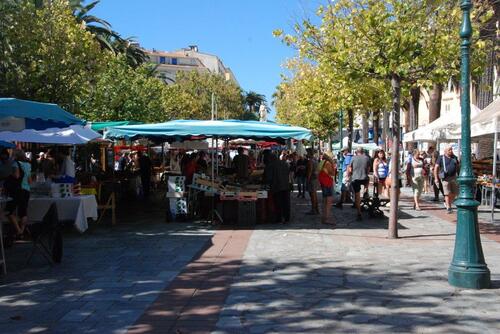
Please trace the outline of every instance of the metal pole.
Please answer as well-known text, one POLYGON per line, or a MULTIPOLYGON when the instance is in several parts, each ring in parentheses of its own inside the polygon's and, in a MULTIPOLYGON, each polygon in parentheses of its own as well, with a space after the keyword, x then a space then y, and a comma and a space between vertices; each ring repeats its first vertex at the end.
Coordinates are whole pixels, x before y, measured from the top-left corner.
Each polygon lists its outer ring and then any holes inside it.
POLYGON ((498 120, 496 116, 494 121, 494 125, 495 133, 494 131, 493 156, 493 161, 492 182, 491 204, 491 223, 495 223, 494 216, 495 211, 496 185, 496 179, 497 175, 496 171, 497 161, 497 143, 498 139, 497 124, 498 120))
POLYGON ((470 15, 472 4, 472 0, 462 0, 460 5, 463 15, 462 27, 460 31, 461 43, 461 109, 462 115, 461 130, 462 144, 461 148, 462 160, 458 181, 460 188, 458 198, 455 202, 458 209, 455 245, 453 258, 448 271, 448 281, 452 286, 475 289, 489 288, 491 284, 490 272, 485 262, 481 244, 480 236, 477 218, 477 208, 480 204, 474 199, 473 188, 476 181, 472 171, 471 150, 470 107, 470 49, 472 30, 470 15))

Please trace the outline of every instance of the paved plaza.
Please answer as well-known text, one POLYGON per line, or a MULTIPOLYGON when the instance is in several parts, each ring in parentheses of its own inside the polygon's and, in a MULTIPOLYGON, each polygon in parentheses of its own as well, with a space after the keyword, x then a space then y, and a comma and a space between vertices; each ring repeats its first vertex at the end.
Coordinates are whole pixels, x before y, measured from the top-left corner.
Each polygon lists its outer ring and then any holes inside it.
POLYGON ((484 254, 492 274, 493 288, 479 291, 456 289, 447 284, 447 269, 452 256, 455 227, 452 216, 444 214, 437 204, 425 203, 421 212, 411 210, 408 200, 403 198, 399 230, 400 240, 387 239, 387 219, 367 219, 357 222, 349 204, 333 211, 337 226, 336 230, 319 223, 319 218, 305 215, 308 208, 307 200, 293 198, 293 222, 288 225, 259 225, 253 230, 224 228, 214 230, 202 225, 180 223, 166 224, 158 210, 147 220, 147 212, 142 213, 138 223, 131 217, 123 217, 121 226, 113 228, 96 227, 84 235, 71 234, 65 237, 64 259, 61 265, 50 267, 39 258, 25 267, 23 253, 30 250, 27 243, 9 249, 10 271, 7 277, 0 280, 0 333, 323 333, 500 333, 500 314, 496 305, 500 305, 500 247, 498 229, 490 228, 482 236, 484 254))

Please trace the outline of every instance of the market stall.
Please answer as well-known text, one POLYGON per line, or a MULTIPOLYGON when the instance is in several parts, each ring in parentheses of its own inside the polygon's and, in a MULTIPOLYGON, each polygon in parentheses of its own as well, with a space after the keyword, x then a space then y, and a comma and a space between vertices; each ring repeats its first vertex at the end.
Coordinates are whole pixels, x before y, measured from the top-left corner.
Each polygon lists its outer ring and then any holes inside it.
POLYGON ((209 166, 206 174, 190 175, 191 181, 184 176, 171 176, 168 181, 167 197, 170 198, 170 207, 174 215, 198 214, 204 211, 203 204, 203 198, 210 197, 212 205, 211 212, 219 220, 226 222, 236 222, 240 224, 254 223, 258 220, 257 211, 263 213, 267 210, 257 210, 258 205, 264 205, 265 200, 268 196, 266 189, 261 183, 263 170, 257 168, 243 178, 236 176, 234 170, 226 167, 219 163, 218 147, 217 140, 223 140, 236 139, 278 141, 283 141, 288 139, 303 140, 311 139, 311 132, 304 128, 265 122, 231 120, 217 121, 180 120, 163 123, 112 127, 104 133, 104 138, 133 140, 141 138, 147 138, 155 141, 178 142, 194 140, 209 139, 215 142, 211 144, 209 166))
MULTIPOLYGON (((0 98, 0 140, 21 143, 74 146, 75 145, 83 145, 102 136, 90 128, 84 126, 84 122, 56 105, 52 104, 8 98, 0 98)), ((97 203, 94 195, 80 196, 78 187, 64 178, 47 179, 42 175, 37 175, 31 186, 31 194, 28 209, 28 217, 30 221, 40 221, 48 210, 51 204, 55 203, 58 209, 60 219, 72 221, 79 232, 84 232, 87 228, 87 218, 97 219, 97 203)))
POLYGON ((497 148, 498 140, 498 134, 500 131, 500 99, 497 99, 471 119, 471 137, 473 141, 478 141, 482 139, 487 139, 486 142, 493 146, 492 154, 491 158, 473 161, 474 174, 478 177, 478 184, 481 194, 481 204, 491 207, 491 221, 494 222, 494 214, 497 196, 500 191, 498 176, 500 172, 497 163, 497 158, 498 152, 497 148))

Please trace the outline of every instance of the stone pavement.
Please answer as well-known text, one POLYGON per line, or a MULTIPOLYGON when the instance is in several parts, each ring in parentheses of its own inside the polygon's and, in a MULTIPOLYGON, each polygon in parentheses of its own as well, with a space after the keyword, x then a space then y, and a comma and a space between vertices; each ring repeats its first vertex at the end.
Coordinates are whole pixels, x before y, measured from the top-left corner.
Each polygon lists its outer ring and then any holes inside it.
POLYGON ((85 234, 66 238, 64 263, 51 268, 41 261, 22 269, 22 253, 29 250, 28 245, 16 245, 10 252, 11 273, 0 281, 0 333, 177 333, 485 333, 500 333, 500 244, 496 238, 498 230, 491 227, 482 238, 484 254, 492 274, 493 288, 479 291, 455 289, 447 284, 447 269, 453 253, 455 227, 452 215, 445 215, 436 204, 426 203, 423 211, 411 211, 409 198, 402 198, 399 240, 387 240, 387 219, 366 219, 356 222, 354 211, 347 205, 333 211, 337 229, 319 223, 319 217, 306 216, 309 201, 293 198, 293 222, 288 225, 258 225, 253 230, 222 228, 213 231, 192 225, 155 223, 157 215, 143 212, 139 224, 131 224, 135 217, 120 217, 129 222, 112 229, 97 229, 85 234))
POLYGON ((51 267, 38 255, 31 264, 25 266, 27 255, 31 248, 29 243, 15 245, 7 251, 9 274, 5 277, 0 277, 0 333, 122 333, 139 318, 162 291, 211 239, 214 232, 186 224, 177 224, 154 223, 157 218, 153 216, 133 224, 126 224, 111 228, 99 228, 89 231, 82 235, 65 236, 63 263, 51 267))
POLYGON ((500 332, 500 313, 497 306, 500 302, 500 243, 483 237, 483 247, 487 263, 492 273, 493 289, 474 291, 455 289, 447 284, 447 269, 453 253, 455 225, 434 216, 432 211, 412 211, 404 201, 400 218, 400 239, 394 240, 387 239, 387 220, 372 220, 367 218, 362 222, 355 222, 354 210, 346 205, 343 210, 333 210, 339 228, 332 229, 305 215, 307 204, 305 200, 295 200, 295 221, 289 226, 265 226, 254 231, 247 248, 239 274, 235 279, 218 321, 216 333, 496 333, 500 332))

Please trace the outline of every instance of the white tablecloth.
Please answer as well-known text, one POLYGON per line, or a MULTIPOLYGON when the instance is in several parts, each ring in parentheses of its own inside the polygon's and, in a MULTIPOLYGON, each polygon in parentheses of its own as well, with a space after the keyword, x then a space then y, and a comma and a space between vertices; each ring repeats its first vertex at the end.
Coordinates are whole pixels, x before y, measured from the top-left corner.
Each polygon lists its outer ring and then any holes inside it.
POLYGON ((82 196, 62 198, 40 198, 34 197, 30 198, 28 209, 28 221, 41 221, 48 211, 51 204, 56 203, 59 219, 73 221, 77 230, 82 233, 88 229, 87 217, 97 221, 98 216, 96 199, 94 195, 86 195, 82 196))

